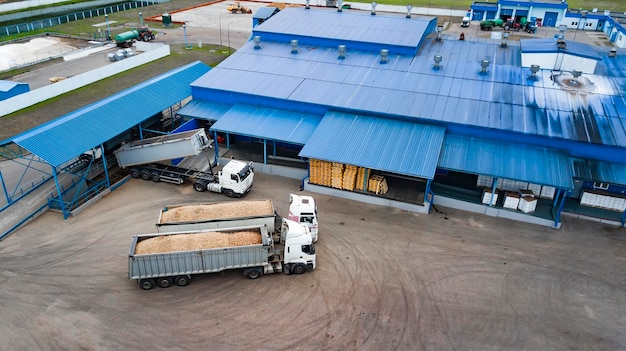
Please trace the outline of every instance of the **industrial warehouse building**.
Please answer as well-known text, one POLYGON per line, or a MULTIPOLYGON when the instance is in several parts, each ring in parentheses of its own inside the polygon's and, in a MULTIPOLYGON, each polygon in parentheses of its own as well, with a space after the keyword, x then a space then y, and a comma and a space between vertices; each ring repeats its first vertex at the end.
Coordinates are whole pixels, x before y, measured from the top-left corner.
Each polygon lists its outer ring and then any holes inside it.
MULTIPOLYGON (((39 129, 12 138, 12 142, 43 157, 54 168, 70 169, 71 158, 79 157, 85 180, 97 157, 83 152, 99 146, 108 154, 131 127, 178 118, 173 124, 189 129, 205 126, 219 142, 215 158, 250 158, 257 162, 256 170, 301 178, 303 189, 425 213, 440 205, 557 227, 565 213, 623 225, 626 217, 626 109, 623 90, 626 56, 619 52, 561 40, 525 39, 520 46, 489 40, 449 40, 442 38, 435 19, 328 9, 285 8, 253 29, 252 40, 212 70, 201 64, 191 65, 63 117, 39 129), (72 127, 63 128, 63 123, 76 123, 75 128, 87 123, 95 132, 76 149, 51 151, 39 145, 71 133, 72 127), (117 107, 133 108, 133 118, 110 118, 117 107), (165 118, 158 112, 180 102, 181 108, 165 118), (138 99, 144 89, 150 89, 151 103, 138 99)), ((107 189, 114 186, 108 175, 96 185, 107 189)), ((97 187, 90 185, 80 193, 85 194, 97 187)))

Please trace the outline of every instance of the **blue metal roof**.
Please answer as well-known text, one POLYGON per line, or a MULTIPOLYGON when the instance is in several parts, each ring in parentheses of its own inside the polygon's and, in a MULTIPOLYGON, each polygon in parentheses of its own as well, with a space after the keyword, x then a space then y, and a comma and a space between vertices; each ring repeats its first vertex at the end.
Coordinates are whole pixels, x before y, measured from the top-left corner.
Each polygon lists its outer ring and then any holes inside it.
POLYGON ((233 105, 229 105, 211 102, 201 100, 193 99, 177 112, 177 114, 187 117, 206 120, 215 121, 220 119, 233 105))
POLYGON ((446 135, 443 145, 443 150, 439 159, 439 167, 445 169, 509 179, 551 186, 559 188, 573 189, 572 170, 572 163, 569 155, 564 152, 554 149, 533 147, 506 142, 501 142, 482 139, 451 135, 446 135))
POLYGON ((4 80, 0 80, 0 92, 8 92, 19 84, 22 84, 20 83, 4 80))
POLYGON ((574 177, 579 178, 621 185, 626 185, 626 164, 611 163, 598 161, 586 160, 574 160, 574 177))
POLYGON ((111 139, 122 132, 142 122, 146 119, 183 100, 191 95, 191 89, 189 84, 202 75, 209 71, 210 67, 198 61, 173 70, 80 109, 16 136, 10 140, 43 159, 53 166, 58 167, 80 155, 87 150, 91 149, 111 139))
POLYGON ((442 127, 431 126, 411 122, 335 112, 329 112, 324 117, 313 135, 300 152, 299 156, 309 158, 342 163, 421 178, 433 179, 445 131, 442 127))
POLYGON ((321 117, 309 114, 254 106, 242 104, 237 104, 230 109, 211 127, 211 131, 223 132, 296 144, 303 145, 307 142, 320 122, 321 117))
POLYGON ((565 41, 566 44, 565 49, 558 49, 556 40, 551 38, 547 39, 520 39, 521 53, 555 53, 562 52, 571 55, 600 61, 602 58, 599 54, 595 52, 592 46, 584 43, 571 41, 565 41))
POLYGON ((369 15, 365 16, 361 13, 351 12, 338 12, 333 9, 320 9, 286 8, 253 29, 253 36, 260 36, 263 41, 270 41, 288 43, 292 40, 298 40, 301 45, 333 47, 340 45, 347 45, 348 50, 361 50, 378 52, 382 49, 388 49, 390 53, 398 53, 412 55, 416 54, 425 36, 435 31, 436 25, 436 18, 415 17, 407 18, 403 15, 385 14, 369 15))
POLYGON ((276 7, 265 6, 260 8, 253 14, 253 19, 266 19, 270 17, 280 9, 276 7))

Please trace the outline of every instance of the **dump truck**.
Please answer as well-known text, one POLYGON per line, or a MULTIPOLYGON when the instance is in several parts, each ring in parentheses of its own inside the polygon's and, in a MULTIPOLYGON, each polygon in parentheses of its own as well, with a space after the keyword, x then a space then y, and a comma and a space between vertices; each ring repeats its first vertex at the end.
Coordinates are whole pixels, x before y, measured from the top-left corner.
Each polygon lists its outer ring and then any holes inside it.
MULTIPOLYGON (((270 199, 260 200, 230 201, 207 203, 185 204, 162 207, 160 211, 158 220, 156 224, 157 232, 164 232, 206 230, 237 226, 260 225, 266 226, 269 232, 275 236, 280 235, 282 217, 277 212, 270 199)), ((288 219, 304 225, 308 228, 314 242, 318 240, 318 228, 317 209, 313 197, 290 194, 290 199, 288 219)))
POLYGON ((133 235, 128 260, 129 279, 136 280, 140 287, 146 291, 156 286, 166 288, 174 285, 187 286, 195 275, 217 272, 234 269, 240 269, 246 278, 255 279, 267 274, 282 272, 286 274, 302 274, 316 268, 316 257, 314 244, 306 226, 284 219, 282 223, 280 239, 276 242, 265 226, 258 226, 227 228, 204 231, 160 233, 133 235))
POLYGON ((143 26, 118 34, 114 38, 117 46, 124 48, 130 48, 137 41, 143 41, 147 42, 155 39, 155 35, 152 29, 146 26, 143 26))
POLYGON ((251 190, 254 174, 252 164, 237 160, 230 160, 219 172, 215 173, 209 160, 209 171, 192 169, 171 165, 172 160, 204 154, 209 158, 207 152, 211 145, 204 130, 200 129, 175 133, 123 143, 114 153, 119 166, 124 169, 128 169, 131 177, 158 182, 167 182, 175 184, 182 184, 188 180, 192 180, 194 189, 200 192, 208 190, 217 193, 222 193, 229 197, 241 197, 251 190))
POLYGON ((236 1, 232 3, 227 7, 227 11, 228 11, 235 14, 235 13, 239 13, 244 14, 244 13, 251 14, 252 10, 242 5, 239 1, 236 1))

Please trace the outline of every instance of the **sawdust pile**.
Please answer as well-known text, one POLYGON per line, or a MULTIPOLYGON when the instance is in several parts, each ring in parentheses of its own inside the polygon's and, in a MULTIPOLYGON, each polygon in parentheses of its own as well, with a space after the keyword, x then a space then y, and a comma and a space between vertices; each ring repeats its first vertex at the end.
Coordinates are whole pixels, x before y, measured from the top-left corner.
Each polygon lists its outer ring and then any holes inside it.
POLYGON ((163 211, 160 221, 161 224, 166 223, 204 221, 229 218, 268 215, 272 215, 274 212, 271 200, 265 200, 253 201, 236 201, 207 204, 184 205, 170 208, 167 211, 163 211))
POLYGON ((261 234, 257 231, 239 231, 230 233, 211 232, 192 234, 181 234, 160 236, 143 240, 137 243, 135 250, 135 254, 147 254, 173 252, 199 250, 224 247, 243 246, 261 244, 261 234))

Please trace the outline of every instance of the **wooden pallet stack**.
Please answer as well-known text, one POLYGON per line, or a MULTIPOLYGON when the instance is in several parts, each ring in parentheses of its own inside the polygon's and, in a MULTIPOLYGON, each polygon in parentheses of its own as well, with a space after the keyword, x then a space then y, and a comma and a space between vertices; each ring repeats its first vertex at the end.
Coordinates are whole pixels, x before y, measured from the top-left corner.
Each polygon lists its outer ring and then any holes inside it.
POLYGON ((335 162, 334 161, 331 165, 331 182, 330 186, 334 188, 341 189, 342 187, 343 176, 344 170, 344 164, 335 162))
POLYGON ((345 165, 345 169, 343 174, 342 189, 345 190, 354 191, 356 186, 357 171, 358 171, 356 166, 350 165, 345 165))
POLYGON ((327 186, 331 186, 331 163, 325 161, 314 159, 310 159, 310 177, 309 181, 313 184, 317 184, 327 186))
POLYGON ((377 175, 372 175, 369 180, 368 185, 368 191, 373 192, 377 194, 383 194, 387 193, 388 189, 387 182, 386 184, 386 180, 383 176, 377 175))
POLYGON ((367 184, 369 180, 369 173, 370 173, 369 169, 362 167, 358 167, 358 169, 356 179, 356 190, 366 191, 367 189, 367 184))

